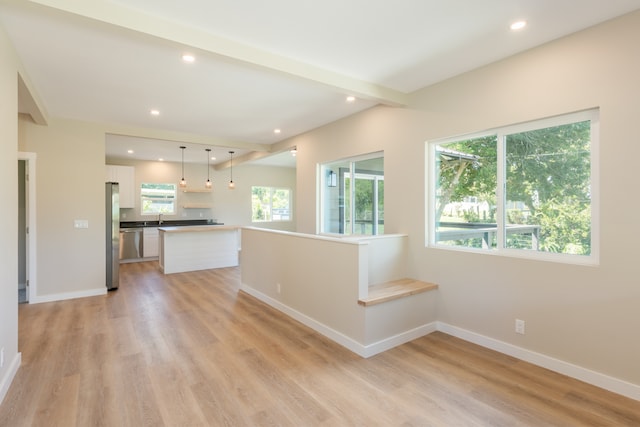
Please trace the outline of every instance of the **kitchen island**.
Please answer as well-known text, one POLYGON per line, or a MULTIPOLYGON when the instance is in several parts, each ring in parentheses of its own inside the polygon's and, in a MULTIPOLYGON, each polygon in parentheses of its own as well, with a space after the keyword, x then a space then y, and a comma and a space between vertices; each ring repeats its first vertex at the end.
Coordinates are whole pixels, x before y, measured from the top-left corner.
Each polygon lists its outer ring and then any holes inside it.
POLYGON ((219 225, 203 225, 199 226, 179 226, 159 227, 159 265, 165 274, 237 266, 239 262, 240 230, 239 226, 219 225))

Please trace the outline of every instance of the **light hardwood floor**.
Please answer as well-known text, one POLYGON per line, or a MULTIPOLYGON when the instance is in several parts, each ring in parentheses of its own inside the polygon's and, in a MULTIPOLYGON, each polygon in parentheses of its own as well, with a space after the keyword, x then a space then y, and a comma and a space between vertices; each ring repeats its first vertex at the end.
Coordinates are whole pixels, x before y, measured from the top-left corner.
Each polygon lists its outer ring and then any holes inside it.
POLYGON ((0 409, 0 426, 317 426, 640 426, 640 403, 437 332, 365 360, 240 291, 238 267, 163 276, 155 262, 122 264, 120 289, 105 296, 19 307, 19 348, 22 353, 22 365, 0 409))

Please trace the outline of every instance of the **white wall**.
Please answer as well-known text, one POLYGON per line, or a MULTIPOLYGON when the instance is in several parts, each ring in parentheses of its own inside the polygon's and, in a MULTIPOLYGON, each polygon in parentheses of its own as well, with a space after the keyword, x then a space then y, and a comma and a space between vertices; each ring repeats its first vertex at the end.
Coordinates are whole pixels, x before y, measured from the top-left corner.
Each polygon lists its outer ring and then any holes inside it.
POLYGON ((298 232, 316 232, 316 164, 384 149, 385 163, 385 232, 409 234, 409 267, 415 278, 438 283, 438 319, 445 324, 481 337, 579 366, 583 372, 591 371, 635 385, 635 394, 640 388, 640 338, 640 286, 638 282, 638 217, 640 202, 633 191, 640 152, 636 127, 640 109, 640 59, 637 42, 640 38, 640 13, 635 13, 416 92, 410 108, 377 107, 287 141, 298 148, 298 232), (601 263, 594 267, 581 266, 425 248, 425 141, 594 107, 600 107, 600 193, 601 263), (526 336, 514 334, 515 317, 526 320, 526 336))
POLYGON ((37 292, 35 302, 105 293, 105 251, 104 134, 98 126, 78 122, 58 120, 46 126, 37 125, 28 120, 20 118, 20 151, 38 153, 36 189, 37 259, 37 292), (75 219, 88 220, 89 229, 74 229, 75 219))
MULTIPOLYGON (((185 219, 214 219, 227 225, 250 225, 266 228, 290 231, 295 231, 295 221, 264 223, 251 223, 251 186, 262 186, 290 188, 293 195, 293 217, 296 217, 295 206, 296 170, 292 168, 261 166, 246 164, 233 165, 235 190, 229 190, 227 186, 229 179, 229 169, 216 171, 211 167, 210 176, 213 186, 211 193, 178 193, 178 210, 175 215, 165 215, 164 220, 185 219), (212 204, 212 209, 183 209, 183 205, 188 202, 212 204)), ((123 221, 147 220, 151 218, 140 215, 139 196, 139 189, 142 182, 157 182, 176 183, 180 180, 182 165, 178 163, 150 161, 138 161, 118 159, 108 159, 108 164, 129 165, 135 167, 136 195, 136 209, 122 209, 126 216, 123 221)), ((189 188, 203 189, 207 177, 206 164, 198 164, 184 163, 185 177, 189 188)))
POLYGON ((18 351, 18 259, 17 255, 18 237, 16 229, 18 222, 18 162, 17 158, 18 134, 17 120, 18 112, 17 84, 18 76, 18 61, 3 29, 0 26, 0 95, 0 154, 0 182, 5 183, 0 188, 0 197, 3 201, 3 207, 0 211, 0 349, 4 349, 4 363, 0 370, 0 403, 3 399, 20 362, 18 351))
POLYGON ((251 268, 242 268, 242 279, 243 289, 248 290, 254 289, 262 294, 280 302, 286 306, 361 344, 368 344, 365 340, 364 308, 357 304, 360 281, 366 286, 368 282, 366 263, 368 247, 346 239, 317 238, 307 235, 274 232, 247 228, 242 230, 241 264, 251 268), (276 285, 280 283, 280 292, 276 285))

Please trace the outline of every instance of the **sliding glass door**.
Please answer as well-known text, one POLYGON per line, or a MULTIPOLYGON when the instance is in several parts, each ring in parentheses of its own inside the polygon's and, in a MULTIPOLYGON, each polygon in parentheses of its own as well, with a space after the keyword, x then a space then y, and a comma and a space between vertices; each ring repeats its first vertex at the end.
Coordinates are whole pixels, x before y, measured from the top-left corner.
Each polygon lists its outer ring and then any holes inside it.
POLYGON ((349 235, 371 235, 384 234, 384 158, 380 152, 375 155, 329 163, 322 166, 321 170, 323 186, 322 209, 323 216, 321 232, 349 235))

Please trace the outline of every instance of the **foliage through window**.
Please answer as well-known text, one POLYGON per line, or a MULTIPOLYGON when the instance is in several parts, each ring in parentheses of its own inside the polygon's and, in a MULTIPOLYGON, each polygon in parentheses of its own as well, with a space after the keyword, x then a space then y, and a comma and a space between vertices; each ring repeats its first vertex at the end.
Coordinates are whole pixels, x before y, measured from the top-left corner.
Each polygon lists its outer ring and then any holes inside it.
POLYGON ((290 190, 285 188, 278 188, 259 186, 252 186, 252 222, 264 222, 287 221, 291 221, 291 197, 290 190))
POLYGON ((577 255, 589 257, 593 254, 594 223, 593 152, 597 122, 597 112, 589 111, 496 130, 490 133, 432 143, 433 186, 432 211, 432 244, 495 250, 522 250, 539 253, 577 255))
POLYGON ((171 214, 175 214, 176 210, 176 184, 150 183, 141 183, 141 205, 142 209, 141 214, 146 215, 171 214))

